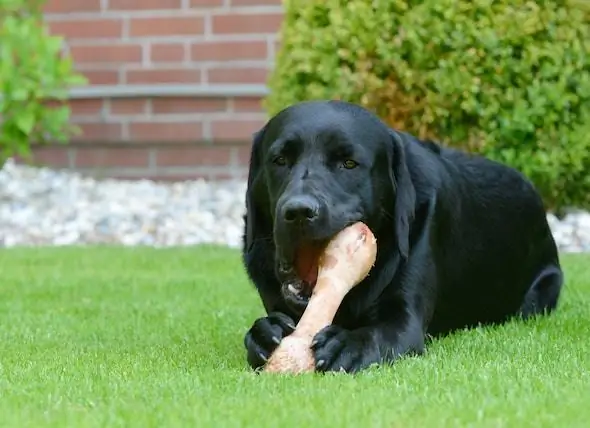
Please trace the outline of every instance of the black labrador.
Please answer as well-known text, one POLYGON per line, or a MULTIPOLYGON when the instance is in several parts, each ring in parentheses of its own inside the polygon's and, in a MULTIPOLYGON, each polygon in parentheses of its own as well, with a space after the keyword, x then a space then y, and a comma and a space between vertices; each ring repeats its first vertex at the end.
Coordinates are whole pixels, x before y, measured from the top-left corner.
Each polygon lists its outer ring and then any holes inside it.
POLYGON ((525 318, 555 310, 564 278, 558 255, 541 198, 531 183, 519 171, 485 158, 464 153, 391 129, 373 113, 352 103, 333 101, 311 101, 296 104, 275 115, 254 137, 247 188, 243 259, 248 276, 258 291, 267 315, 256 320, 244 338, 249 366, 260 369, 282 338, 291 333, 305 308, 317 275, 317 257, 326 241, 345 226, 361 220, 371 228, 378 241, 377 261, 369 275, 346 296, 332 324, 316 335, 312 346, 318 371, 358 371, 374 364, 391 363, 401 355, 422 354, 427 338, 442 335, 461 328, 500 323, 516 317, 525 318))

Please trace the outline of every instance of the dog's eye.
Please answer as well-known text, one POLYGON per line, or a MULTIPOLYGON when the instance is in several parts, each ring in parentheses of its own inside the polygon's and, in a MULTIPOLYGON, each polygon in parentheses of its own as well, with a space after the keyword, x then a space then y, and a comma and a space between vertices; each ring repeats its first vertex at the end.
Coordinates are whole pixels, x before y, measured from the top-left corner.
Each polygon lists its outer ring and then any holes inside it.
POLYGON ((283 166, 287 164, 285 157, 281 156, 277 156, 273 159, 273 163, 274 163, 279 166, 283 166))
POLYGON ((358 165, 359 164, 355 161, 350 159, 343 161, 342 166, 346 169, 353 169, 357 167, 358 165))

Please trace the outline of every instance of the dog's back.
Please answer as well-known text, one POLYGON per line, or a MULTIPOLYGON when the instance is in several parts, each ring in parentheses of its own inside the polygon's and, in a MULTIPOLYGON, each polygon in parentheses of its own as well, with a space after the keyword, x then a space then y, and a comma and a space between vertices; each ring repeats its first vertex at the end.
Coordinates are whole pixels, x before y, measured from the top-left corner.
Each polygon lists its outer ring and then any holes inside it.
POLYGON ((439 289, 439 296, 431 326, 431 333, 487 322, 500 322, 520 312, 526 315, 555 308, 563 279, 559 263, 558 250, 546 218, 546 213, 541 197, 531 182, 520 172, 508 166, 480 156, 471 155, 458 150, 437 146, 438 150, 432 148, 432 144, 421 144, 437 159, 438 193, 434 230, 431 239, 436 240, 437 258, 439 289))

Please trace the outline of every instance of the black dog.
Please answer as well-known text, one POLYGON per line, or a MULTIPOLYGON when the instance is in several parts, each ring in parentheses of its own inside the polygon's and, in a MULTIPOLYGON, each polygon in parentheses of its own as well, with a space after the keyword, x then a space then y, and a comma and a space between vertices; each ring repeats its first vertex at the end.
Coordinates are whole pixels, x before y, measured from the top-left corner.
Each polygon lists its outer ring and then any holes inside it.
POLYGON ((346 296, 332 324, 316 335, 313 345, 317 371, 342 370, 354 372, 376 363, 390 363, 401 355, 422 354, 428 334, 434 337, 464 327, 503 322, 516 316, 524 318, 553 311, 557 304, 563 280, 557 249, 547 222, 543 203, 534 187, 521 173, 501 164, 437 145, 388 128, 377 116, 354 104, 332 101, 295 104, 276 115, 254 136, 247 189, 243 262, 268 314, 256 320, 244 339, 249 366, 260 369, 282 338, 291 333, 305 308, 317 274, 317 258, 323 244, 339 230, 357 221, 364 221, 377 236, 378 258, 369 276, 346 296))

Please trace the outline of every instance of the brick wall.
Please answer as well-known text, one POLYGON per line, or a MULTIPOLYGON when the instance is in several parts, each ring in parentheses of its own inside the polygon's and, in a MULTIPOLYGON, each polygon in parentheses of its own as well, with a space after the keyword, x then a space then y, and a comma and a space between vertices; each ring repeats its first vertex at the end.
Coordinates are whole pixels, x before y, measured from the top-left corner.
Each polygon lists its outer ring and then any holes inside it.
POLYGON ((56 167, 73 168, 93 175, 136 178, 177 179, 204 177, 212 179, 245 176, 252 132, 259 128, 266 118, 260 102, 264 94, 267 74, 273 65, 282 10, 280 0, 49 0, 46 6, 46 19, 52 33, 64 35, 77 69, 89 78, 89 87, 74 89, 72 95, 73 122, 82 128, 83 134, 73 139, 67 147, 56 146, 35 149, 35 162, 56 167))

